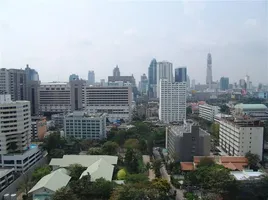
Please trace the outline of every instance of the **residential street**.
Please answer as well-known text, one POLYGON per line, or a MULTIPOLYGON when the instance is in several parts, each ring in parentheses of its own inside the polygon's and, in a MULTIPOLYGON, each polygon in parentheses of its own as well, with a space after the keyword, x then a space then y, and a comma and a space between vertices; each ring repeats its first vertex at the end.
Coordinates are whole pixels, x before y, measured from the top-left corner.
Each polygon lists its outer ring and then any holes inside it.
MULTIPOLYGON (((171 185, 172 191, 173 193, 176 189, 176 200, 184 200, 183 193, 183 191, 174 187, 171 183, 170 181, 170 177, 168 173, 167 172, 166 168, 164 164, 163 163, 160 169, 160 171, 162 178, 166 179, 170 184, 171 185)), ((160 159, 160 160, 162 159, 160 153, 159 154, 158 150, 154 149, 153 152, 155 159, 160 159)))

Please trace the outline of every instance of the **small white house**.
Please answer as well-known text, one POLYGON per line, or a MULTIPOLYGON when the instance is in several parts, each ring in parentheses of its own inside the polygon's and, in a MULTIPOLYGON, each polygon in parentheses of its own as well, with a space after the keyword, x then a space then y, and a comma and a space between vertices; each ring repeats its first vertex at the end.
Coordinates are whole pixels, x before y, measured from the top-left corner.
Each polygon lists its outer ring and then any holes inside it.
POLYGON ((66 186, 69 182, 71 178, 71 177, 67 175, 67 170, 62 168, 58 169, 45 176, 40 180, 38 182, 29 192, 30 193, 32 193, 32 196, 34 200, 52 200, 52 197, 55 192, 59 189, 66 186))

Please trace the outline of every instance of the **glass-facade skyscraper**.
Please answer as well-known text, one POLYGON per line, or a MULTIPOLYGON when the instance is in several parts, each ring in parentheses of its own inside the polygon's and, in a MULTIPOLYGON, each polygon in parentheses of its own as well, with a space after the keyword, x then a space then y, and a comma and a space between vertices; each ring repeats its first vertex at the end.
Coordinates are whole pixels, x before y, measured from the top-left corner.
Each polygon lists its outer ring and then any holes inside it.
POLYGON ((179 67, 181 68, 176 68, 175 71, 175 82, 187 82, 187 68, 185 67, 179 67))

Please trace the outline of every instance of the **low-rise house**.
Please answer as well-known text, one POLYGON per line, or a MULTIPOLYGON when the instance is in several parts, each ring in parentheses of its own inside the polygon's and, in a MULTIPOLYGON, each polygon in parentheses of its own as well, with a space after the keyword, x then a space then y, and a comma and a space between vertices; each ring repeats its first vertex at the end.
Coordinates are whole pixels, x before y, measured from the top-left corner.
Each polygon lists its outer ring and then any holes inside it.
POLYGON ((37 182, 37 184, 28 192, 31 193, 34 200, 52 200, 52 197, 57 190, 61 188, 66 186, 69 182, 71 178, 68 174, 67 170, 62 168, 57 170, 56 170, 45 176, 37 182))
POLYGON ((215 163, 223 166, 233 171, 243 171, 248 165, 248 161, 246 157, 236 156, 207 156, 209 157, 203 156, 195 156, 193 162, 180 162, 181 170, 182 171, 186 172, 195 170, 202 158, 211 158, 215 163))

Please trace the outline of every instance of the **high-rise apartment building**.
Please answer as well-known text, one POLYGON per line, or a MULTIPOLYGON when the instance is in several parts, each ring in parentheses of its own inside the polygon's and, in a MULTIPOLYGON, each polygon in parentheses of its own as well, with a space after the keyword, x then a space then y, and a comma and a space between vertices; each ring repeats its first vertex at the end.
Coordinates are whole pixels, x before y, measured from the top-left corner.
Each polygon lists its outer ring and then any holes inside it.
POLYGON ((236 116, 231 119, 230 118, 226 119, 221 119, 219 123, 220 123, 219 140, 220 147, 227 153, 231 156, 245 156, 245 154, 249 152, 258 155, 262 160, 263 150, 263 136, 264 130, 263 125, 261 121, 250 117, 246 117, 242 115, 243 116, 236 116))
POLYGON ((88 74, 88 84, 90 85, 94 85, 95 83, 95 75, 94 71, 89 71, 88 74))
POLYGON ((4 68, 1 68, 0 71, 0 94, 10 94, 10 89, 9 74, 8 70, 4 68))
POLYGON ((221 77, 220 82, 220 89, 223 90, 228 90, 229 88, 229 78, 227 77, 221 77))
POLYGON ((38 116, 39 114, 40 98, 40 81, 39 81, 29 80, 31 81, 27 81, 27 84, 28 96, 27 100, 30 101, 31 109, 31 115, 34 116, 38 116))
POLYGON ((95 87, 85 86, 83 92, 83 102, 84 108, 86 108, 89 112, 90 113, 107 113, 107 117, 111 122, 122 119, 125 121, 130 121, 132 116, 132 87, 128 86, 121 86, 123 87, 117 86, 95 87))
POLYGON ((1 123, 0 134, 0 154, 7 154, 11 152, 22 151, 28 150, 30 146, 31 136, 31 123, 30 106, 30 102, 26 101, 12 101, 10 95, 0 95, 0 119, 1 123))
POLYGON ((113 69, 113 76, 116 77, 120 76, 120 71, 118 65, 113 69))
POLYGON ((150 64, 150 65, 148 69, 148 97, 151 98, 157 98, 157 63, 156 59, 153 59, 150 64))
POLYGON ((70 92, 71 107, 71 111, 78 110, 82 110, 83 106, 82 104, 83 92, 83 88, 85 84, 86 86, 86 81, 82 80, 74 80, 69 82, 70 88, 70 92))
POLYGON ((140 84, 139 85, 139 89, 142 94, 146 94, 148 89, 148 80, 146 74, 143 74, 141 77, 140 84))
POLYGON ((173 82, 169 81, 166 79, 161 79, 160 81, 160 85, 159 106, 159 118, 161 122, 167 123, 175 121, 182 121, 187 118, 186 117, 186 82, 173 82))
POLYGON ((163 62, 158 62, 157 65, 157 96, 159 99, 160 91, 160 81, 161 79, 165 79, 170 82, 173 82, 173 67, 172 63, 165 61, 161 61, 163 62))
POLYGON ((75 111, 72 113, 67 114, 64 118, 64 131, 65 137, 73 137, 79 139, 89 139, 98 140, 105 139, 106 137, 106 114, 101 113, 93 114, 88 113, 84 111, 75 111))
POLYGON ((208 53, 207 58, 207 67, 206 82, 207 86, 208 84, 209 89, 212 89, 213 78, 212 75, 212 57, 210 53, 208 53))
POLYGON ((187 68, 185 67, 178 67, 180 68, 176 68, 175 71, 175 82, 187 82, 187 68))
POLYGON ((39 95, 40 99, 40 105, 39 109, 41 113, 58 113, 67 112, 71 111, 71 88, 69 83, 52 82, 50 83, 41 83, 40 87, 40 91, 39 95))
POLYGON ((25 70, 19 69, 10 69, 8 70, 9 74, 9 86, 10 88, 9 93, 10 91, 12 101, 23 100, 27 100, 28 96, 27 91, 27 78, 25 70))
POLYGON ((193 161, 193 157, 196 156, 209 156, 210 154, 210 134, 203 130, 196 124, 190 121, 184 121, 184 123, 180 125, 176 126, 168 126, 166 129, 166 148, 171 158, 177 161, 185 162, 189 162, 193 161))

